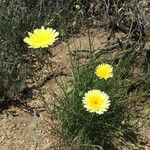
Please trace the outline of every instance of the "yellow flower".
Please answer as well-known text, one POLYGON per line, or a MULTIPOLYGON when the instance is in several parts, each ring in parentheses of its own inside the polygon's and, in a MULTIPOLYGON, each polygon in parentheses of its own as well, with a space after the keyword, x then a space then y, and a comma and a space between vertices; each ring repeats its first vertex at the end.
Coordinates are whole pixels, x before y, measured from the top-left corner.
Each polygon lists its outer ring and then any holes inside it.
POLYGON ((105 80, 109 78, 113 77, 113 67, 111 65, 107 64, 102 64, 98 65, 95 72, 97 76, 101 79, 104 78, 105 80))
POLYGON ((86 110, 90 112, 94 112, 98 114, 102 114, 106 111, 107 111, 110 105, 109 96, 105 93, 99 90, 91 90, 86 93, 85 94, 85 95, 82 101, 84 106, 85 109, 86 107, 86 110))
POLYGON ((25 43, 27 43, 29 46, 29 48, 41 48, 48 47, 48 46, 53 44, 58 38, 56 37, 60 34, 57 32, 55 32, 57 31, 51 28, 47 28, 46 30, 43 26, 39 29, 36 29, 32 32, 34 33, 28 32, 29 37, 26 37, 23 39, 25 43))

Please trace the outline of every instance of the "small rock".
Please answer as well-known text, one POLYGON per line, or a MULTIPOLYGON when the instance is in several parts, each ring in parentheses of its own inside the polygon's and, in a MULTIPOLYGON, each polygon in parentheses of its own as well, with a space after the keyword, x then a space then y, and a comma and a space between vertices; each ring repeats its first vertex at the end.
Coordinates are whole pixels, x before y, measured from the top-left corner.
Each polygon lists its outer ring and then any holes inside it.
POLYGON ((144 145, 148 144, 148 141, 140 141, 141 146, 142 145, 144 145))

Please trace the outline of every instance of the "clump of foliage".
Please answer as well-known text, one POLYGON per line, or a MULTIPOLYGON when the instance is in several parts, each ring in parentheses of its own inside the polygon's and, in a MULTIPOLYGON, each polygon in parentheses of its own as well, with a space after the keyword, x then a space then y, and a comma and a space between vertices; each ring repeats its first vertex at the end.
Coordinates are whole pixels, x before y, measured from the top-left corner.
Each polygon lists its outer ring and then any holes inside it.
POLYGON ((0 85, 1 83, 0 90, 0 101, 3 99, 9 99, 9 98, 13 99, 18 98, 18 94, 27 87, 26 86, 25 80, 27 75, 28 69, 27 64, 23 62, 22 55, 28 52, 27 47, 26 49, 22 40, 24 32, 25 31, 21 28, 25 28, 22 25, 24 21, 24 17, 26 13, 25 7, 22 6, 16 2, 12 1, 1 1, 0 18, 1 19, 0 26, 0 39, 1 43, 0 48, 0 71, 1 69, 0 76, 0 85))
POLYGON ((145 3, 141 1, 131 0, 107 0, 109 1, 103 0, 105 1, 98 1, 98 3, 94 6, 93 10, 95 15, 94 16, 96 20, 103 20, 103 24, 102 25, 106 27, 104 28, 110 29, 112 32, 111 36, 115 31, 121 31, 125 33, 126 34, 130 33, 130 37, 133 39, 140 40, 142 40, 146 33, 145 30, 147 30, 149 23, 147 16, 147 9, 144 8, 149 7, 145 5, 147 4, 148 6, 148 1, 147 3, 146 1, 144 6, 142 3, 145 3))
MULTIPOLYGON (((58 102, 59 107, 56 107, 55 112, 58 116, 58 118, 60 125, 60 130, 64 138, 68 143, 72 143, 74 149, 83 149, 82 144, 91 144, 103 146, 106 150, 108 145, 111 145, 117 138, 117 136, 121 134, 126 127, 122 122, 124 122, 127 116, 128 102, 127 100, 129 95, 128 90, 131 85, 131 80, 132 76, 127 73, 131 66, 133 58, 131 54, 126 54, 118 64, 112 61, 107 62, 110 64, 111 63, 114 68, 114 77, 107 80, 102 79, 100 80, 95 74, 95 68, 102 62, 90 60, 90 62, 79 69, 79 66, 73 67, 74 79, 72 85, 67 89, 63 88, 64 93, 64 97, 60 100, 58 102), (94 113, 87 112, 83 105, 82 101, 84 96, 84 94, 88 91, 93 89, 95 89, 103 91, 109 95, 110 99, 110 104, 111 102, 110 108, 108 111, 101 115, 94 113), (75 148, 74 145, 78 147, 75 148)), ((85 149, 87 150, 87 146, 85 149)))

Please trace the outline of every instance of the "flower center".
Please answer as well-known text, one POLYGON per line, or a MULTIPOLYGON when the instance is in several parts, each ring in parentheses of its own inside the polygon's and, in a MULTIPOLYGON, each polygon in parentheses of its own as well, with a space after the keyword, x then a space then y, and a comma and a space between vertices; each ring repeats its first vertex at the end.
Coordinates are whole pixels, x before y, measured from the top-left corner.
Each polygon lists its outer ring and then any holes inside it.
POLYGON ((110 72, 106 69, 102 70, 101 72, 103 76, 107 76, 109 73, 110 72))
POLYGON ((94 103, 97 104, 99 103, 95 100, 94 103))
POLYGON ((94 95, 90 97, 89 96, 88 104, 92 109, 97 110, 101 108, 102 106, 103 108, 104 102, 105 104, 103 97, 102 97, 98 95, 94 95))

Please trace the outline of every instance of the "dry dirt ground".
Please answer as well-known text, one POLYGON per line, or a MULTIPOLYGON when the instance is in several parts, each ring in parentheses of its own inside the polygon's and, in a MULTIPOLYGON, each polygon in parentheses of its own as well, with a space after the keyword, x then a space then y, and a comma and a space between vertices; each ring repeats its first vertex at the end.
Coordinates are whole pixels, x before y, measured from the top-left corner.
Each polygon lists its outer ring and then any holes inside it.
MULTIPOLYGON (((3 111, 0 115, 0 150, 39 150, 36 146, 37 136, 40 144, 40 150, 48 150, 49 146, 53 146, 57 139, 52 135, 50 134, 49 130, 51 130, 49 124, 55 121, 46 111, 45 105, 41 99, 41 97, 36 94, 36 91, 34 91, 34 96, 28 100, 27 105, 30 106, 30 109, 12 106, 7 110, 3 111), (39 115, 35 117, 33 110, 35 109, 39 115), (35 126, 36 124, 38 127, 38 133, 36 133, 35 126)), ((67 83, 72 77, 70 66, 70 59, 68 51, 68 43, 62 42, 52 50, 53 55, 52 59, 54 71, 57 72, 63 71, 66 75, 61 75, 62 82, 67 83)), ((146 120, 141 117, 141 122, 142 124, 139 133, 138 139, 133 142, 129 140, 126 145, 133 145, 134 150, 150 150, 150 133, 149 122, 144 124, 143 126, 143 122, 148 121, 148 116, 146 116, 146 120)), ((71 51, 81 50, 85 50, 89 49, 89 40, 88 36, 86 32, 76 35, 68 40, 69 46, 71 51)), ((99 29, 91 29, 90 32, 91 37, 94 47, 94 49, 99 48, 104 48, 107 42, 108 34, 104 29, 97 30, 99 29)), ((50 104, 53 98, 53 93, 60 93, 60 90, 53 78, 44 84, 40 89, 44 94, 44 99, 46 103, 50 106, 50 104)), ((51 72, 49 68, 46 66, 41 69, 43 78, 47 74, 51 72)), ((144 110, 140 102, 140 108, 142 108, 139 112, 142 116, 144 110)), ((84 56, 81 60, 82 63, 87 60, 84 56)), ((120 148, 121 149, 128 150, 128 147, 120 148)), ((121 34, 115 35, 119 38, 121 34)), ((64 149, 59 149, 62 150, 64 149)))

